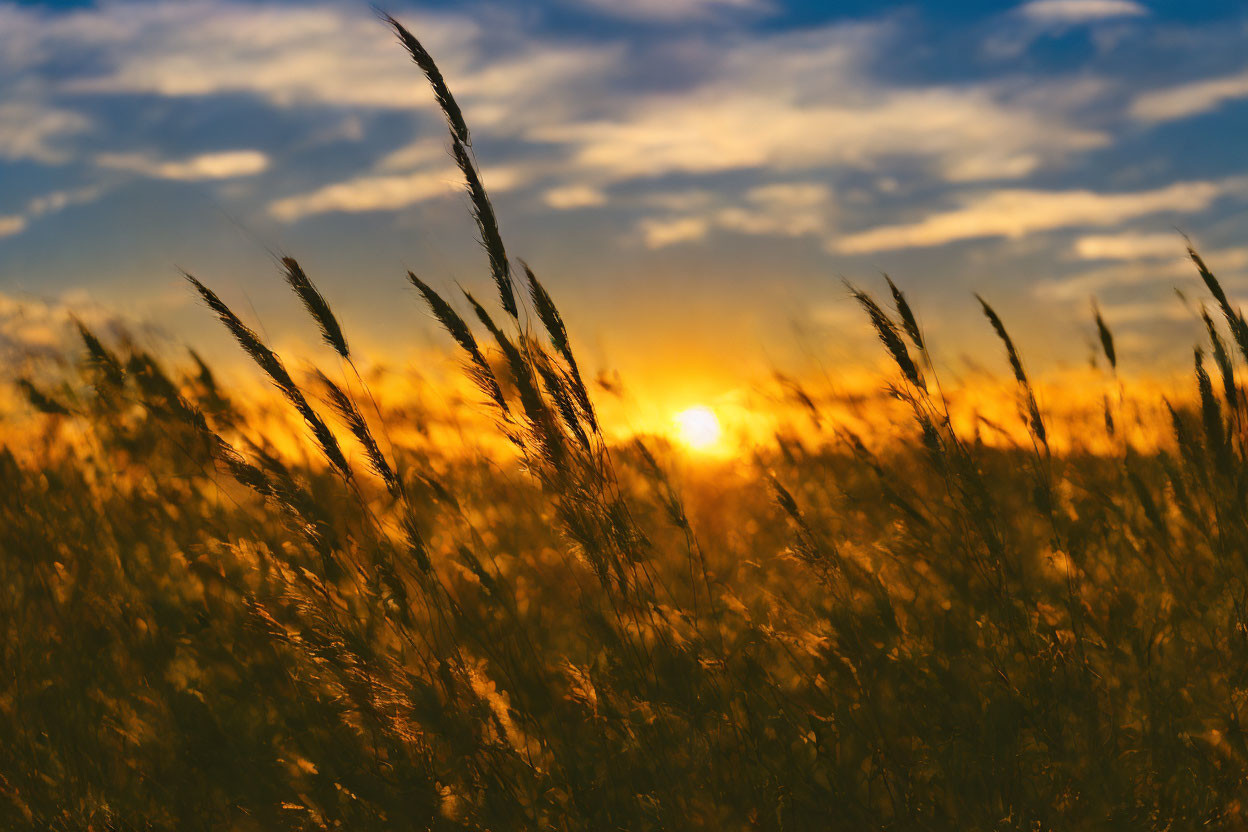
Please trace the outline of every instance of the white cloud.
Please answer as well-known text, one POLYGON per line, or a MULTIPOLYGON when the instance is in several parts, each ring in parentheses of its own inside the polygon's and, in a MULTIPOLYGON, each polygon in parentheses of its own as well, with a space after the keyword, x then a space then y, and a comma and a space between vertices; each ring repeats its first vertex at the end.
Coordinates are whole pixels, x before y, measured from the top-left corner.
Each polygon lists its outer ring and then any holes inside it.
MULTIPOLYGON (((1033 291, 1037 296, 1060 301, 1085 301, 1091 295, 1107 290, 1161 284, 1175 284, 1183 281, 1196 279, 1196 271, 1189 258, 1182 254, 1173 254, 1169 257, 1160 257, 1141 262, 1120 262, 1062 278, 1042 281, 1034 286, 1033 291)), ((1239 277, 1248 267, 1248 247, 1205 251, 1202 256, 1222 281, 1239 277)))
POLYGON ((1179 257, 1142 263, 1118 263, 1060 278, 1043 280, 1032 288, 1036 296, 1052 300, 1085 302, 1089 297, 1106 290, 1176 281, 1190 274, 1192 266, 1188 259, 1179 257))
POLYGON ((1185 118, 1213 111, 1227 102, 1248 97, 1248 70, 1234 75, 1182 84, 1143 93, 1135 98, 1130 109, 1131 115, 1142 121, 1154 123, 1185 118))
POLYGON ((794 170, 827 167, 871 169, 899 159, 917 159, 946 179, 958 181, 1021 177, 1072 153, 1106 145, 1110 139, 1103 133, 1074 126, 1066 113, 1079 103, 1072 92, 1091 99, 1104 91, 1096 84, 1063 84, 1060 96, 1035 85, 975 84, 903 87, 879 82, 868 71, 869 62, 892 47, 893 34, 889 26, 841 25, 816 30, 720 44, 705 55, 706 80, 688 90, 620 96, 609 117, 585 118, 535 127, 530 137, 566 147, 573 163, 590 179, 607 182, 675 173, 709 174, 744 169, 794 170))
MULTIPOLYGON (((189 0, 179 3, 120 3, 66 15, 53 22, 44 40, 54 45, 61 40, 95 45, 109 63, 101 73, 71 82, 69 88, 77 92, 146 93, 169 97, 199 96, 226 93, 253 93, 281 106, 320 104, 397 108, 432 106, 402 52, 381 23, 367 14, 347 15, 327 5, 296 8, 210 0, 189 0), (89 32, 93 25, 105 26, 107 35, 97 37, 89 32)), ((422 37, 462 55, 475 33, 470 23, 442 19, 425 21, 422 37)))
POLYGON ((459 172, 452 167, 431 171, 427 170, 401 175, 362 177, 325 186, 309 193, 284 198, 269 204, 270 213, 280 220, 291 222, 313 215, 332 212, 354 213, 382 210, 395 210, 451 193, 458 185, 459 172))
POLYGON ((0 160, 31 160, 51 164, 67 161, 68 154, 56 144, 57 140, 84 132, 91 124, 85 116, 40 102, 27 100, 0 101, 0 160))
POLYGON ((449 156, 449 147, 445 138, 440 132, 436 138, 430 137, 424 138, 391 152, 381 159, 376 166, 378 171, 404 171, 426 167, 439 161, 445 161, 449 156))
POLYGON ((747 193, 747 200, 761 205, 779 209, 811 209, 825 204, 831 196, 830 189, 821 183, 778 183, 760 186, 750 189, 747 193))
POLYGON ((1115 18, 1144 16, 1149 13, 1147 8, 1131 0, 1033 0, 1018 8, 1020 13, 1031 20, 1047 23, 1083 23, 1115 18))
MULTIPOLYGON (((67 290, 54 297, 21 296, 0 292, 0 361, 12 363, 33 355, 44 355, 60 359, 69 351, 81 349, 81 342, 73 322, 79 320, 99 334, 124 331, 129 333, 150 332, 152 327, 144 324, 131 307, 124 313, 94 301, 90 293, 82 288, 67 290)), ((181 298, 188 297, 183 290, 181 298)))
POLYGON ((0 216, 0 238, 14 235, 22 232, 27 227, 27 221, 25 217, 20 215, 8 215, 6 216, 0 216))
POLYGON ((92 202, 99 198, 104 191, 104 187, 96 186, 90 186, 78 189, 57 191, 34 198, 27 204, 26 215, 30 218, 37 218, 60 211, 68 207, 92 202))
POLYGON ((257 150, 235 150, 201 154, 182 160, 164 160, 152 158, 141 153, 109 154, 98 155, 95 160, 101 167, 128 171, 155 178, 185 181, 200 181, 228 179, 256 175, 269 168, 269 160, 266 154, 257 150))
POLYGON ((771 7, 762 0, 577 0, 582 4, 593 8, 603 13, 626 18, 665 22, 704 19, 720 12, 729 11, 764 11, 771 7))
POLYGON ((987 56, 1000 61, 1015 61, 1021 58, 1033 44, 1043 37, 1066 33, 1074 27, 1092 27, 1092 37, 1099 51, 1104 51, 1120 41, 1126 33, 1123 21, 1142 18, 1149 14, 1149 9, 1133 0, 1033 0, 1014 8, 1007 14, 995 19, 982 48, 987 56))
POLYGON ((1092 235, 1080 237, 1075 243, 1074 252, 1078 258, 1086 260, 1122 260, 1126 261, 1173 258, 1182 255, 1184 243, 1179 233, 1154 233, 1146 234, 1131 232, 1111 235, 1092 235))
POLYGON ((828 228, 831 191, 826 185, 810 183, 783 183, 757 187, 748 191, 742 204, 724 208, 715 215, 715 223, 723 228, 750 234, 796 237, 823 232, 828 228))
MULTIPOLYGON (((707 175, 752 169, 768 179, 788 172, 838 169, 885 172, 896 163, 919 167, 952 183, 1021 178, 1076 153, 1108 144, 1108 134, 1079 125, 1073 114, 1106 92, 1094 82, 1039 84, 1027 80, 904 85, 878 80, 872 67, 881 54, 906 45, 898 26, 846 24, 781 34, 706 32, 686 35, 662 56, 698 70, 673 75, 671 84, 628 89, 624 44, 557 44, 534 36, 515 15, 497 8, 473 19, 448 13, 420 14, 410 25, 437 57, 474 130, 548 154, 540 161, 526 161, 530 178, 543 180, 545 203, 565 210, 601 204, 604 189, 616 182, 682 173, 707 175)), ((335 4, 262 4, 230 0, 116 0, 95 7, 56 14, 0 6, 0 54, 31 68, 64 53, 80 54, 91 71, 59 83, 59 94, 139 94, 170 97, 247 94, 280 107, 328 107, 363 140, 369 120, 351 120, 357 110, 433 110, 429 87, 383 25, 361 9, 335 4)), ((331 210, 373 210, 421 201, 437 191, 429 177, 445 163, 445 134, 429 124, 429 135, 382 158, 365 178, 315 187, 272 204, 286 219, 331 210)), ((97 160, 102 165, 166 179, 201 180, 256 174, 269 162, 257 150, 180 159, 167 148, 153 158, 124 147, 97 160)), ((708 10, 762 6, 761 0, 632 0, 629 13, 688 17, 708 10)), ((68 112, 64 124, 48 123, 49 137, 19 143, 46 152, 51 137, 86 126, 81 116, 68 112)), ((759 226, 757 211, 739 210, 715 225, 759 226)), ((0 116, 0 156, 5 152, 4 119, 0 116)), ((649 45, 628 60, 649 59, 649 45)))
MULTIPOLYGON (((309 216, 334 212, 356 213, 376 211, 397 210, 416 204, 462 191, 464 187, 462 175, 457 168, 448 165, 400 175, 367 175, 332 184, 313 191, 276 200, 269 205, 269 213, 281 221, 293 222, 309 216)), ((526 175, 517 168, 494 166, 483 175, 490 193, 501 193, 518 186, 526 180, 526 175)))
POLYGON ((1033 233, 1065 228, 1112 226, 1132 218, 1161 213, 1191 213, 1203 210, 1234 186, 1226 183, 1188 182, 1150 191, 1106 194, 1084 190, 1046 191, 1011 189, 960 196, 961 207, 930 215, 918 222, 876 228, 842 237, 831 244, 832 250, 855 254, 894 249, 936 246, 967 239, 998 237, 1017 239, 1033 233))
POLYGON ((703 239, 714 228, 745 234, 790 237, 827 234, 834 209, 831 188, 817 183, 778 183, 751 188, 740 198, 724 204, 712 194, 694 191, 657 196, 650 201, 670 208, 666 215, 642 218, 637 227, 645 246, 652 249, 703 239))
MULTIPOLYGON (((388 28, 363 8, 348 4, 276 5, 224 0, 186 0, 144 3, 124 0, 85 10, 37 18, 22 30, 46 53, 71 48, 93 53, 102 70, 64 82, 64 89, 76 93, 138 93, 170 97, 251 94, 280 107, 313 106, 391 110, 436 109, 429 87, 388 28)), ((619 59, 619 50, 537 42, 508 21, 425 13, 406 21, 435 56, 461 104, 471 112, 474 128, 512 126, 538 116, 561 99, 561 92, 600 74, 619 59)), ((0 35, 0 47, 16 39, 0 35)))
POLYGON ((552 208, 563 210, 600 206, 605 204, 607 200, 605 193, 600 189, 585 185, 570 185, 553 188, 547 191, 543 196, 545 203, 552 208))
POLYGON ((23 212, 19 214, 0 216, 0 238, 15 235, 25 231, 31 221, 61 211, 70 206, 88 203, 98 199, 105 189, 99 186, 90 186, 77 189, 52 192, 32 199, 27 204, 23 212))
POLYGON ((647 248, 656 249, 679 243, 696 241, 705 238, 711 227, 711 223, 706 217, 688 217, 656 218, 646 218, 640 221, 638 227, 647 248))

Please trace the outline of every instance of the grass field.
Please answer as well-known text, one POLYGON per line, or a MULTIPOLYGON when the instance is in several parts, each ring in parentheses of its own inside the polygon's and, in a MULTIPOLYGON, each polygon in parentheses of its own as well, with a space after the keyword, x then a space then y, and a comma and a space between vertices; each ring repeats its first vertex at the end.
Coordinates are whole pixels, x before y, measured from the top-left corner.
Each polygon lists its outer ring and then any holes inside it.
POLYGON ((1248 356, 1248 325, 1197 254, 1191 257, 1209 292, 1208 342, 1195 353, 1194 381, 1164 402, 1134 402, 1117 381, 1113 335, 1097 316, 1106 391, 1102 419, 1070 427, 1042 408, 1007 327, 987 301, 979 303, 1000 340, 1023 430, 1009 443, 955 427, 917 316, 891 282, 878 296, 850 287, 896 370, 881 380, 895 403, 868 437, 824 417, 821 399, 792 382, 787 393, 819 428, 784 436, 738 460, 701 459, 659 439, 608 440, 558 309, 536 276, 506 253, 458 106, 420 42, 390 21, 443 107, 493 280, 490 297, 443 297, 417 275, 406 276, 461 357, 484 426, 508 451, 491 454, 428 439, 412 422, 424 418, 372 390, 330 305, 293 258, 280 270, 338 362, 323 372, 296 372, 198 278, 186 277, 303 427, 286 436, 201 363, 168 364, 136 345, 83 331, 79 359, 63 377, 18 379, 25 406, 10 418, 0 456, 0 823, 4 829, 1054 830, 1243 828, 1248 822, 1248 747, 1241 721, 1248 711, 1248 404, 1234 374, 1248 356), (1097 434, 1096 452, 1050 442, 1050 432, 1097 434), (1130 442, 1141 430, 1166 437, 1159 444, 1130 442))

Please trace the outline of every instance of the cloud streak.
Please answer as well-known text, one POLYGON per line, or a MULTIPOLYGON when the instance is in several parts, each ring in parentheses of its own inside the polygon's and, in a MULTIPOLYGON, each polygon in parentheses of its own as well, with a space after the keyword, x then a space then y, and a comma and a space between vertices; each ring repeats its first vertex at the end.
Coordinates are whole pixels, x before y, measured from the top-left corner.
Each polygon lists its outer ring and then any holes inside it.
POLYGON ((14 161, 29 160, 50 164, 60 164, 70 156, 58 143, 63 139, 81 134, 89 129, 90 121, 86 116, 50 105, 41 101, 20 99, 9 101, 3 100, 3 92, 0 92, 0 160, 14 161))
POLYGON ((27 226, 27 221, 25 217, 20 215, 6 215, 0 217, 0 238, 16 235, 24 231, 27 226))
POLYGON ((831 189, 826 185, 811 183, 773 183, 752 188, 738 199, 722 201, 715 195, 704 192, 660 196, 656 202, 669 205, 669 211, 661 215, 646 217, 639 221, 637 229, 646 247, 653 249, 700 240, 716 229, 751 235, 797 237, 829 234, 835 207, 831 189))
POLYGON ((1177 85, 1143 93, 1132 102, 1131 115, 1142 122, 1157 123, 1186 118, 1211 112, 1231 101, 1248 98, 1248 70, 1232 75, 1177 85))
POLYGON ((0 238, 14 236, 26 230, 32 221, 57 213, 69 207, 92 202, 99 198, 104 191, 103 187, 92 186, 83 188, 50 192, 29 200, 22 213, 4 216, 0 216, 0 238))
POLYGON ((1078 258, 1085 260, 1109 260, 1130 261, 1179 257, 1183 256, 1184 240, 1177 232, 1144 234, 1135 232, 1125 232, 1120 234, 1106 235, 1092 235, 1080 237, 1075 243, 1074 252, 1078 258))
MULTIPOLYGON (((1067 277, 1039 282, 1033 288, 1033 294, 1046 299, 1071 302, 1084 302, 1094 294, 1122 289, 1136 290, 1140 287, 1172 286, 1185 280, 1193 281, 1198 279, 1193 265, 1186 254, 1172 254, 1167 257, 1159 256, 1140 262, 1121 262, 1103 266, 1067 277)), ((1223 282, 1239 279, 1248 267, 1248 246, 1205 251, 1202 255, 1223 282)))
POLYGON ((1043 23, 1075 24, 1128 17, 1142 17, 1148 15, 1147 8, 1131 0, 1032 0, 1019 8, 1019 13, 1026 18, 1043 23))
POLYGON ((678 21, 701 20, 726 12, 762 12, 770 9, 770 4, 761 0, 576 0, 582 5, 607 15, 638 20, 669 23, 678 21))
POLYGON ((113 154, 102 154, 96 157, 96 163, 101 167, 132 172, 154 178, 193 182, 229 179, 257 175, 269 167, 269 157, 259 150, 236 150, 206 153, 179 160, 162 160, 139 153, 113 154))
MULTIPOLYGON (((152 3, 120 2, 93 9, 47 18, 26 27, 45 51, 76 47, 94 54, 102 69, 64 81, 63 89, 78 94, 140 94, 177 98, 246 94, 280 108, 326 107, 374 110, 433 110, 436 104, 404 54, 394 45, 392 33, 372 16, 332 3, 302 6, 263 5, 232 0, 184 0, 152 3)), ((604 71, 618 57, 611 49, 594 49, 536 41, 506 27, 460 15, 424 13, 413 24, 438 60, 460 100, 478 110, 473 126, 480 128, 524 118, 527 111, 574 79, 583 80, 604 71)))
MULTIPOLYGON (((464 188, 462 172, 448 164, 399 175, 366 175, 335 183, 310 192, 283 198, 269 203, 269 214, 282 221, 293 222, 312 216, 334 212, 353 213, 400 210, 416 204, 462 192, 464 188)), ((501 193, 513 189, 526 180, 526 174, 518 169, 495 165, 484 178, 491 193, 501 193)))
MULTIPOLYGON (((917 159, 948 182, 1023 177, 1058 159, 1110 143, 1105 132, 1077 126, 1069 113, 1075 96, 1051 94, 1034 86, 1023 91, 989 83, 953 85, 899 86, 880 83, 867 68, 876 55, 886 53, 897 35, 887 26, 850 24, 729 44, 706 54, 711 67, 704 82, 682 91, 623 97, 612 117, 570 121, 531 130, 532 138, 566 148, 571 163, 592 179, 608 182, 681 173, 706 175, 738 170, 797 170, 836 167, 870 170, 899 159, 917 159)), ((1075 89, 1089 100, 1100 94, 1098 86, 1085 84, 1075 89)))
POLYGON ((1069 228, 1114 226, 1133 218, 1162 213, 1186 214, 1205 210, 1219 197, 1233 189, 1230 185, 1211 182, 1184 182, 1153 190, 1119 193, 1100 193, 1086 190, 1052 191, 1009 189, 959 196, 960 207, 931 214, 917 222, 884 226, 844 236, 832 243, 832 249, 843 253, 856 254, 920 247, 933 247, 964 240, 991 238, 1019 239, 1033 233, 1069 228))
MULTIPOLYGON (((422 14, 412 23, 437 57, 479 136, 504 140, 547 206, 563 210, 609 207, 602 195, 615 184, 639 181, 658 189, 669 176, 717 177, 747 171, 761 182, 800 173, 822 181, 904 165, 946 183, 1018 180, 1112 141, 1109 132, 1082 124, 1079 111, 1105 96, 1105 86, 1089 79, 1060 84, 1013 80, 932 84, 883 81, 872 68, 878 57, 906 47, 904 34, 895 23, 841 23, 780 34, 730 32, 683 34, 668 53, 694 58, 698 71, 674 76, 670 84, 629 89, 629 74, 662 53, 643 44, 630 52, 623 43, 563 43, 508 25, 491 26, 490 12, 479 20, 449 13, 422 14)), ((168 98, 249 96, 291 113, 329 107, 347 113, 433 110, 433 98, 388 31, 373 18, 336 5, 269 5, 227 0, 140 3, 125 0, 57 15, 6 6, 0 50, 33 74, 60 53, 82 54, 89 69, 58 80, 52 87, 77 101, 103 101, 120 96, 168 98)), ((440 142, 422 139, 406 147, 379 152, 369 169, 308 188, 270 201, 268 212, 288 222, 330 211, 398 210, 438 195, 444 162, 440 142)), ((206 181, 259 174, 271 163, 265 148, 179 156, 174 148, 120 149, 93 157, 98 166, 163 179, 206 181)), ((88 129, 88 118, 44 103, 40 120, 0 111, 0 155, 58 158, 57 141, 88 129)), ((676 19, 734 9, 761 9, 759 0, 637 0, 610 6, 619 13, 676 19)), ((709 225, 755 234, 761 223, 748 211, 735 218, 712 218, 709 225)), ((368 143, 367 129, 361 124, 354 141, 368 143)))
POLYGON ((134 334, 156 331, 154 327, 135 316, 133 308, 124 312, 96 302, 86 288, 68 289, 53 297, 21 296, 0 291, 0 360, 15 366, 23 360, 32 357, 63 358, 67 351, 81 344, 74 321, 80 321, 96 332, 123 332, 134 334))

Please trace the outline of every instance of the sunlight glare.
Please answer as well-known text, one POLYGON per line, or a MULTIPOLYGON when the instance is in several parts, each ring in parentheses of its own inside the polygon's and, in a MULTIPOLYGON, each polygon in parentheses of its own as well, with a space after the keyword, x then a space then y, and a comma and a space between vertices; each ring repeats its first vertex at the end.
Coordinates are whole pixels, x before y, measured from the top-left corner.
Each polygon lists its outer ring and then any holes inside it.
POLYGON ((694 450, 703 451, 710 450, 718 444, 722 437, 722 430, 719 419, 709 407, 699 405, 691 407, 676 414, 674 418, 677 430, 677 437, 685 445, 694 450))

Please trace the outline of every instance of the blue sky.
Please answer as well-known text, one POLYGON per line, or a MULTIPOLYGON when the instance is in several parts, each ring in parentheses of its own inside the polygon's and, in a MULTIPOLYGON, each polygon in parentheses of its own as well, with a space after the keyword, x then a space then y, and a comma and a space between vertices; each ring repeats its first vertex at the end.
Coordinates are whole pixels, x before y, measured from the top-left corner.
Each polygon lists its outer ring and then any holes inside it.
MULTIPOLYGON (((1175 229, 1189 232, 1232 286, 1248 290, 1248 12, 1242 3, 1144 0, 1037 0, 1021 3, 781 2, 777 0, 545 0, 541 2, 397 2, 387 7, 427 43, 463 106, 509 249, 543 273, 593 361, 640 371, 677 361, 693 374, 787 362, 800 332, 835 361, 858 357, 863 333, 840 278, 871 285, 887 270, 916 298, 932 336, 951 357, 987 344, 970 292, 992 297, 1035 354, 1078 363, 1086 354, 1089 299, 1097 295, 1127 354, 1146 367, 1165 354, 1185 361, 1192 316, 1171 290, 1192 285, 1175 229)), ((211 322, 179 281, 179 266, 217 287, 279 341, 311 338, 276 276, 274 252, 299 257, 361 340, 381 351, 441 343, 401 278, 410 267, 438 286, 489 286, 432 97, 368 4, 194 0, 46 3, 0 1, 0 339, 39 342, 69 308, 156 322, 185 342, 220 344, 211 322)))

